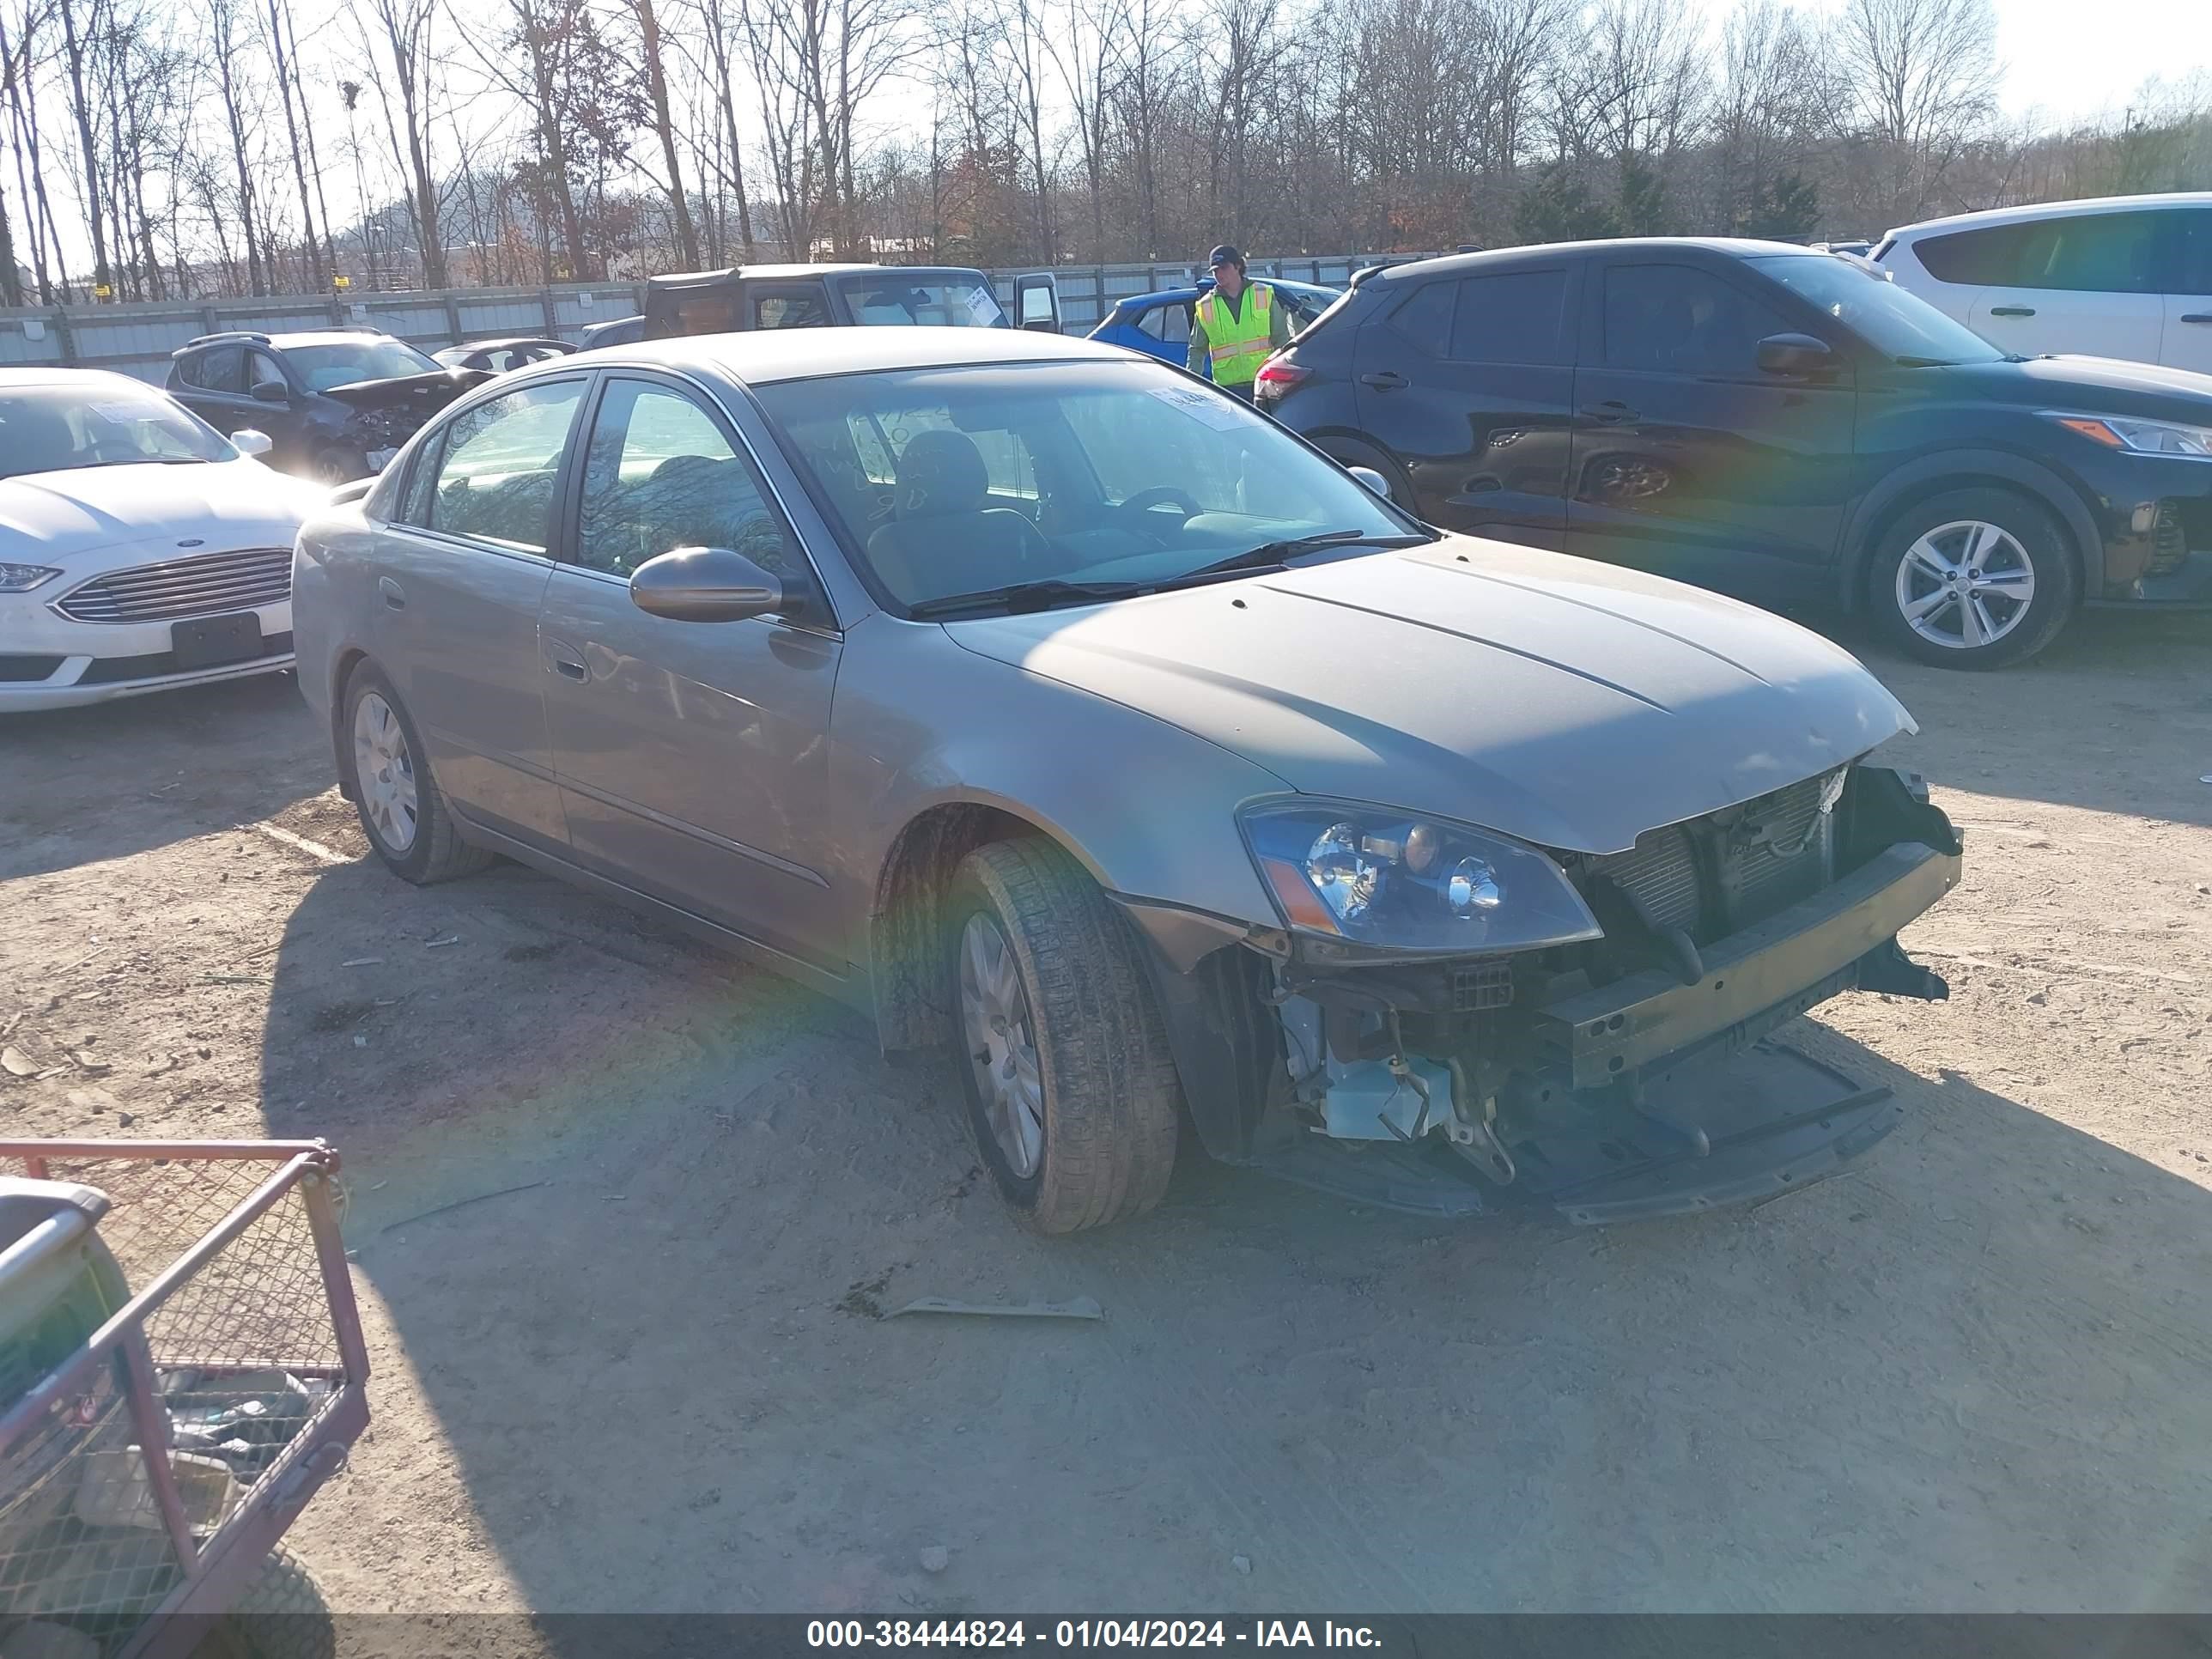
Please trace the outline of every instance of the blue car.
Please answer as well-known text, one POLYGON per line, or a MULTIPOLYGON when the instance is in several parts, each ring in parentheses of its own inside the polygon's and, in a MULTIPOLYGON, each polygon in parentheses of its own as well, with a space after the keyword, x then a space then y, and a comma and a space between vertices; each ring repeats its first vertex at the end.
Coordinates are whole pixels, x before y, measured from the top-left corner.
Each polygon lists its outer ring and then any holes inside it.
MULTIPOLYGON (((1197 299, 1213 286, 1210 276, 1192 286, 1121 299, 1092 331, 1088 337, 1143 351, 1181 366, 1186 363, 1193 309, 1197 299)), ((1261 276, 1252 280, 1267 282, 1290 309, 1292 335, 1308 326, 1341 296, 1341 289, 1305 283, 1261 276)))

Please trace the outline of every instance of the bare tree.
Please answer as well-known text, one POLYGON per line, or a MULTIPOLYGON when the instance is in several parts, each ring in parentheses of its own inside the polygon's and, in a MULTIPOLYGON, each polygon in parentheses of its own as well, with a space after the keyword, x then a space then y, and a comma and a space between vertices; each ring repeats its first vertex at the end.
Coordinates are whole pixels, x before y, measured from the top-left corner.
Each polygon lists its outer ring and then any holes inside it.
POLYGON ((295 119, 294 99, 296 88, 295 44, 289 39, 293 33, 289 0, 267 0, 261 20, 266 30, 266 43, 271 58, 299 201, 305 258, 310 269, 319 269, 325 261, 319 253, 310 204, 307 161, 301 137, 304 113, 295 119))
POLYGON ((1089 254, 1093 260, 1103 260, 1108 242, 1105 219, 1107 176, 1115 140, 1113 108, 1119 89, 1118 58, 1110 37, 1120 28, 1125 11, 1116 0, 1048 0, 1052 6, 1044 40, 1066 103, 1084 181, 1091 232, 1089 254))
POLYGON ((685 196, 664 62, 664 43, 654 0, 625 0, 638 26, 646 88, 651 106, 653 123, 661 149, 672 216, 678 240, 678 252, 687 268, 696 268, 700 263, 697 237, 685 196))
POLYGON ((1893 223, 1917 216, 1936 201, 1948 172, 1988 130, 1995 106, 1994 19, 1987 0, 1849 0, 1835 25, 1834 47, 1847 88, 1854 131, 1872 147, 1875 216, 1893 223))
POLYGON ((410 206, 420 246, 425 283, 431 288, 443 287, 448 279, 440 221, 440 195, 434 175, 429 131, 434 91, 438 0, 354 0, 356 21, 363 40, 368 76, 379 96, 398 165, 410 184, 410 206), (400 114, 395 120, 391 101, 391 88, 397 87, 400 114))

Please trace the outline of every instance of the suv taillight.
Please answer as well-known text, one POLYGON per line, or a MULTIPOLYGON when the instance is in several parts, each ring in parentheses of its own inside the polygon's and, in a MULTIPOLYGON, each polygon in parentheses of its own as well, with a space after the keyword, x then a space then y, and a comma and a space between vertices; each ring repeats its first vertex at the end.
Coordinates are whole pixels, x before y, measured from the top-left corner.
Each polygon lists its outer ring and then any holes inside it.
POLYGON ((1255 403, 1267 402, 1280 397, 1310 376, 1311 370, 1291 362, 1279 356, 1265 362, 1255 378, 1254 396, 1255 403))

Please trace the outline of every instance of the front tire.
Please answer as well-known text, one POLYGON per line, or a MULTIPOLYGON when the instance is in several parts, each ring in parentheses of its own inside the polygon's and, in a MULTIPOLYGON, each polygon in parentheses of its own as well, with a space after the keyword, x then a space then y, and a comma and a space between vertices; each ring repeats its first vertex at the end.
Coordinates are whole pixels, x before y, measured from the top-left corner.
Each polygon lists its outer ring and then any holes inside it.
POLYGON ((2080 580, 2069 537, 2056 514, 2039 501, 2008 489, 1978 487, 1948 491, 1911 506, 1887 528, 1878 545, 1869 574, 1869 596, 1879 628, 1892 644, 1921 660, 1946 667, 1981 670, 2003 667, 2025 660, 2046 647, 2069 621, 2079 597, 2080 580))
POLYGON ((489 864, 492 855, 462 841, 448 804, 436 784, 422 741, 398 694, 382 672, 364 662, 354 671, 347 684, 343 732, 359 819, 373 849, 392 872, 412 884, 427 885, 474 872, 489 864))
POLYGON ((1179 1134, 1179 1080, 1131 924, 1074 860, 1054 844, 1037 839, 992 843, 969 855, 956 874, 946 913, 945 961, 971 1133, 1003 1199, 1024 1224, 1043 1234, 1067 1233, 1134 1216, 1152 1208, 1167 1190, 1179 1134))

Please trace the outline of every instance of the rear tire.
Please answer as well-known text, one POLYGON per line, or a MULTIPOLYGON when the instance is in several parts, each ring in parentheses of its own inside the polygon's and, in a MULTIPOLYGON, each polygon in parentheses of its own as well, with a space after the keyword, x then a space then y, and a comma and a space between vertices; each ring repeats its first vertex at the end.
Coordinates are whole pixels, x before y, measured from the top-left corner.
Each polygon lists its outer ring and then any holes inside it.
POLYGON ((2070 538, 2057 515, 2047 506, 2015 490, 1991 486, 1949 490, 1907 507, 1882 533, 1869 567, 1868 595, 1876 624, 1889 643, 1923 661, 1957 669, 1993 670, 2023 661, 2046 647, 2071 619, 2081 586, 2070 538))
POLYGON ((1072 1232, 1138 1215, 1159 1202, 1172 1174, 1180 1124, 1178 1079, 1132 924, 1067 854, 1042 838, 992 843, 969 855, 957 872, 945 914, 945 967, 971 1133, 1003 1199, 1024 1224, 1046 1235, 1072 1232))
POLYGON ((413 884, 427 885, 476 872, 492 862, 494 855, 463 841, 449 805, 436 783, 422 738, 398 694, 381 672, 365 662, 356 667, 347 682, 341 737, 361 823, 374 851, 393 873, 413 884))

